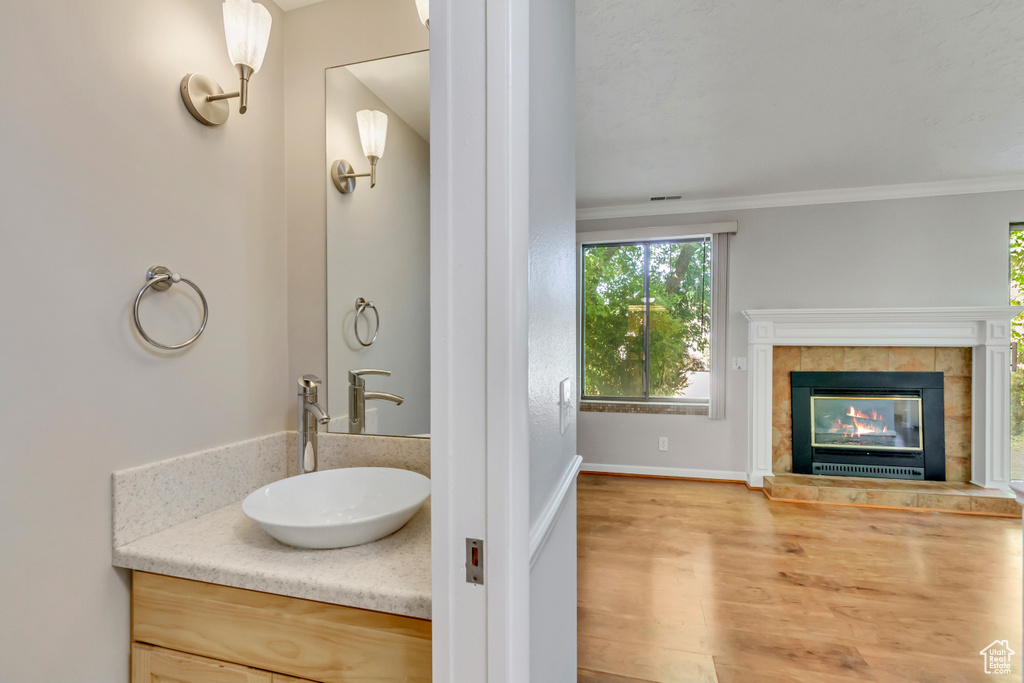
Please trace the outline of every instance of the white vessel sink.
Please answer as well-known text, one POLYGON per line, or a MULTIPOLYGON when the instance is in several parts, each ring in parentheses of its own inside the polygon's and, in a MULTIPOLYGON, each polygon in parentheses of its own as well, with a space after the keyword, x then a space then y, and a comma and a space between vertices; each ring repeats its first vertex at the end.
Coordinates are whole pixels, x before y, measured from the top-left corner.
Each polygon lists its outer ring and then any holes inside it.
POLYGON ((244 500, 242 506, 244 514, 260 524, 266 532, 284 544, 304 548, 340 548, 372 542, 395 532, 408 522, 430 494, 430 480, 421 474, 399 469, 369 467, 365 468, 346 468, 314 472, 278 481, 255 491, 244 500))

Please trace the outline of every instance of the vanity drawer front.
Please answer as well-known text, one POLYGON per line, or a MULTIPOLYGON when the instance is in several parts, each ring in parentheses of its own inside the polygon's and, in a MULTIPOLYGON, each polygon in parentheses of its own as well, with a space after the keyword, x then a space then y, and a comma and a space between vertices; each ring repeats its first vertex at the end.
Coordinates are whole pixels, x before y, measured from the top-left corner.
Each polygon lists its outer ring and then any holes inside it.
POLYGON ((132 640, 325 683, 345 683, 377 681, 429 681, 431 677, 431 621, 276 595, 134 571, 132 593, 132 640))
POLYGON ((270 673, 185 653, 171 651, 136 643, 132 648, 132 668, 131 679, 132 683, 271 683, 277 679, 270 673))

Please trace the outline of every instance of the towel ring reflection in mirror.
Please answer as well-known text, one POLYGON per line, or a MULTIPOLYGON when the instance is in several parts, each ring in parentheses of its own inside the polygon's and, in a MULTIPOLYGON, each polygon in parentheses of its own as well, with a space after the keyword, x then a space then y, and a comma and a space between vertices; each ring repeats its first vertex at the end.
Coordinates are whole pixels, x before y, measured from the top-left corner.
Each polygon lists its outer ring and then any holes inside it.
POLYGON ((152 266, 146 273, 147 282, 139 291, 134 303, 133 316, 135 325, 143 339, 155 347, 166 350, 176 350, 184 348, 195 342, 203 332, 207 324, 209 311, 207 300, 199 287, 193 282, 162 266, 152 266), (187 341, 174 345, 164 345, 151 338, 145 331, 140 321, 139 314, 139 308, 141 300, 146 291, 152 288, 155 291, 167 291, 173 284, 183 282, 193 288, 200 298, 203 306, 203 316, 201 324, 197 332, 187 341))
POLYGON ((380 326, 380 321, 379 312, 373 302, 360 297, 356 299, 355 304, 356 307, 353 327, 356 340, 364 347, 372 345, 376 339, 380 326), (368 341, 364 342, 359 332, 358 327, 359 319, 368 309, 372 309, 375 319, 372 337, 368 341))

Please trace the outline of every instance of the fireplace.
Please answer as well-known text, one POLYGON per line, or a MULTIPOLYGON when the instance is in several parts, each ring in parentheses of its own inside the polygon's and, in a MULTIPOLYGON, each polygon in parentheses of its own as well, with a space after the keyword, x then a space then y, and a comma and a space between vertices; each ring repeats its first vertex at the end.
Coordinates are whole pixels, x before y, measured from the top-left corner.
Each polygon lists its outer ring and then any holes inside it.
POLYGON ((943 387, 943 372, 791 372, 793 440, 793 473, 909 479, 945 480, 945 453, 943 387))

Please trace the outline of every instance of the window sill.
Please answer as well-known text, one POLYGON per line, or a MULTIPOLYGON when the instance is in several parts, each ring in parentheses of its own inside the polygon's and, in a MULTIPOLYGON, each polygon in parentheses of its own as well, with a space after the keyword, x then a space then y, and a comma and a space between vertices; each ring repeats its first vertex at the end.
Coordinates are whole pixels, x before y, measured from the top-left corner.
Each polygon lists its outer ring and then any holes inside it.
POLYGON ((592 401, 581 401, 579 410, 583 412, 638 414, 662 414, 708 416, 710 412, 708 404, 684 404, 674 403, 592 401))

